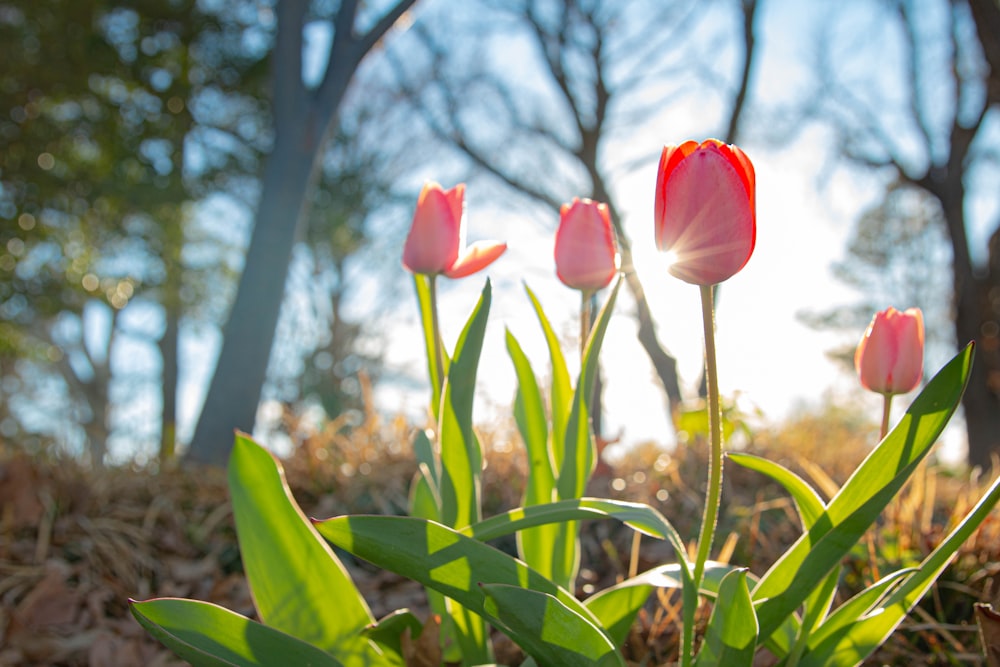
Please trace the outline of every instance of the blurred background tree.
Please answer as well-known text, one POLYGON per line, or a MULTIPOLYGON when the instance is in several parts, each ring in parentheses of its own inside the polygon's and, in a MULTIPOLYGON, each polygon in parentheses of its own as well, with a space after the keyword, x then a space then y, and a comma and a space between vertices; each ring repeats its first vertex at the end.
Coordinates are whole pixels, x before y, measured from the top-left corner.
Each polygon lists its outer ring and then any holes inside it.
MULTIPOLYGON (((884 195, 860 220, 851 240, 851 261, 840 266, 840 274, 862 288, 869 302, 876 294, 905 306, 918 305, 926 308, 932 340, 948 340, 961 346, 977 341, 976 362, 962 403, 967 430, 969 464, 988 466, 1000 447, 1000 212, 995 196, 1000 182, 1000 154, 997 141, 1000 118, 1000 5, 994 0, 974 0, 933 3, 897 0, 865 7, 869 27, 854 33, 863 17, 828 21, 817 68, 815 113, 836 130, 842 159, 867 171, 884 185, 884 195), (871 52, 856 49, 858 39, 880 44, 889 57, 877 68, 871 67, 871 52), (940 289, 949 270, 951 275, 947 295, 940 289), (950 319, 953 331, 944 329, 950 319)), ((835 311, 824 321, 856 327, 861 319, 856 309, 835 311)))

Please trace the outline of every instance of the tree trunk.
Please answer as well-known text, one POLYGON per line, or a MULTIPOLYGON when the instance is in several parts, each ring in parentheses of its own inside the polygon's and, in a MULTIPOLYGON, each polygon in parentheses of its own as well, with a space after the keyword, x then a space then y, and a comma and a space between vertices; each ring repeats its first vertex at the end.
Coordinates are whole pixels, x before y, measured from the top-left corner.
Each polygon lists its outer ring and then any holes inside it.
POLYGON ((302 80, 303 28, 311 2, 307 0, 283 0, 277 4, 278 28, 272 57, 274 70, 272 105, 274 112, 275 144, 266 161, 254 229, 233 308, 223 332, 222 349, 187 457, 196 462, 225 465, 232 447, 234 429, 252 432, 281 307, 293 245, 309 213, 308 195, 318 175, 318 162, 346 91, 362 59, 416 0, 398 0, 367 32, 360 34, 353 28, 360 1, 343 0, 334 19, 334 38, 323 79, 316 90, 307 90, 302 80))
POLYGON ((319 142, 317 137, 307 141, 304 122, 276 136, 274 150, 267 160, 255 224, 236 298, 223 334, 223 343, 219 358, 188 454, 189 459, 203 463, 225 465, 233 443, 234 429, 252 432, 282 303, 286 279, 297 231, 306 216, 307 195, 311 186, 319 142))
POLYGON ((967 461, 970 466, 990 466, 992 457, 1000 452, 1000 335, 1000 286, 997 279, 1000 275, 995 265, 1000 264, 1000 243, 996 232, 990 245, 990 261, 985 275, 979 276, 972 265, 965 228, 964 203, 964 188, 959 183, 941 184, 936 190, 940 197, 953 248, 953 274, 956 342, 960 348, 974 340, 977 348, 967 387, 962 399, 967 432, 968 448, 967 461))

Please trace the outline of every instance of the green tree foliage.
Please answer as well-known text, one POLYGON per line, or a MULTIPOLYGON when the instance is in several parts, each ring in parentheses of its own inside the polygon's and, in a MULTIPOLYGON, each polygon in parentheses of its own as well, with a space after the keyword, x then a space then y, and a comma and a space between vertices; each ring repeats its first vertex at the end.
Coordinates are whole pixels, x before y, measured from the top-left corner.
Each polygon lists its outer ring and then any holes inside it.
POLYGON ((208 284, 220 281, 226 264, 215 261, 200 272, 185 266, 185 245, 204 237, 204 231, 192 230, 193 202, 253 172, 262 144, 258 121, 263 108, 252 84, 266 51, 245 47, 252 27, 202 10, 193 1, 120 3, 92 0, 85 2, 11 2, 0 5, 0 56, 7 65, 0 79, 0 244, 0 320, 10 333, 2 355, 3 386, 14 404, 46 398, 28 421, 24 417, 36 409, 14 411, 4 416, 4 434, 35 432, 82 444, 95 465, 103 461, 112 431, 125 423, 114 393, 137 399, 136 374, 157 376, 156 369, 120 363, 120 340, 159 345, 159 401, 162 405, 161 448, 169 454, 175 434, 179 320, 187 314, 204 315, 208 284), (59 426, 54 430, 51 418, 53 386, 62 394, 59 426), (242 131, 244 137, 231 149, 217 135, 242 131), (135 323, 144 310, 157 324, 135 323), (82 424, 82 433, 72 433, 72 421, 82 424))

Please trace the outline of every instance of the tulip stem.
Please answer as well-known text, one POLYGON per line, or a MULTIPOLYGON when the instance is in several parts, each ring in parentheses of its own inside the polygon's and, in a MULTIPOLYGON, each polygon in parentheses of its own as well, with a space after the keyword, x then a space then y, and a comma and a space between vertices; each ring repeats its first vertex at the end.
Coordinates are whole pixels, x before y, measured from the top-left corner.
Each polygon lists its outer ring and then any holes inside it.
POLYGON ((593 292, 588 290, 581 290, 580 343, 580 357, 582 362, 585 354, 590 332, 592 315, 592 298, 593 292))
MULTIPOLYGON (((437 275, 433 274, 428 277, 429 287, 429 297, 431 309, 434 356, 437 395, 442 396, 444 378, 444 367, 442 351, 442 347, 443 343, 440 329, 437 304, 437 275)), ((439 408, 435 405, 435 411, 439 408)))
POLYGON ((888 432, 890 419, 892 398, 893 398, 893 394, 889 393, 884 394, 883 413, 880 434, 880 440, 884 439, 888 432))
MULTIPOLYGON (((707 561, 712 547, 721 499, 722 479, 722 441, 720 400, 718 382, 713 295, 713 285, 702 285, 701 296, 705 344, 707 399, 707 410, 710 438, 709 472, 705 506, 692 577, 696 594, 700 589, 707 561)), ((685 609, 684 646, 683 664, 690 664, 690 653, 693 647, 693 623, 696 609, 685 609)))

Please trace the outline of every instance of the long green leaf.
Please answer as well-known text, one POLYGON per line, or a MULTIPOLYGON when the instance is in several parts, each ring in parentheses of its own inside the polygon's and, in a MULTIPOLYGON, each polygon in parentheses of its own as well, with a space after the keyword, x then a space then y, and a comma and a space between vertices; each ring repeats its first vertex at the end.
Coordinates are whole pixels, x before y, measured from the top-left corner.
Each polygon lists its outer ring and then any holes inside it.
MULTIPOLYGON (((586 346, 565 429, 562 461, 558 468, 556 487, 558 500, 576 499, 582 496, 596 464, 596 446, 592 437, 589 410, 598 369, 599 353, 621 283, 620 277, 612 289, 593 326, 586 346)), ((571 590, 575 588, 575 580, 579 568, 580 554, 577 522, 568 522, 564 526, 554 547, 554 581, 571 590)))
POLYGON ((443 523, 450 526, 464 526, 478 521, 480 517, 482 450, 473 430, 473 402, 477 373, 491 301, 491 287, 488 279, 479 300, 468 320, 457 342, 445 385, 440 427, 441 477, 439 488, 443 523))
MULTIPOLYGON (((693 586, 689 564, 682 559, 679 563, 659 566, 603 590, 585 600, 584 604, 596 617, 614 643, 619 646, 625 641, 636 615, 645 603, 654 588, 684 589, 683 583, 686 579, 693 586)), ((701 593, 709 597, 714 597, 724 576, 736 568, 731 566, 708 561, 704 575, 701 593)), ((678 546, 674 545, 681 557, 687 558, 682 543, 678 546)))
POLYGON ((892 587, 898 586, 902 579, 914 572, 916 568, 907 568, 889 574, 862 591, 858 593, 838 607, 809 638, 809 645, 816 646, 822 643, 831 636, 840 632, 852 625, 876 607, 892 587))
POLYGON ((485 596, 479 584, 503 584, 518 586, 553 595, 571 609, 591 620, 596 620, 575 597, 515 558, 477 540, 437 523, 412 517, 353 515, 329 519, 315 524, 319 533, 336 546, 375 565, 416 581, 453 599, 475 612, 482 615, 485 596))
POLYGON ((559 340, 534 292, 525 284, 525 289, 532 304, 543 331, 549 352, 551 367, 551 397, 550 404, 552 429, 551 438, 553 470, 558 470, 562 463, 565 427, 568 417, 572 395, 572 387, 568 370, 559 340))
POLYGON ((822 515, 825 509, 822 498, 814 488, 793 472, 773 461, 747 453, 729 452, 727 458, 744 467, 762 473, 781 485, 793 498, 804 530, 808 531, 822 515))
POLYGON ((844 485, 812 527, 772 566, 753 590, 753 598, 759 603, 757 608, 761 637, 766 639, 813 591, 817 583, 830 573, 857 542, 895 495, 930 450, 957 406, 967 381, 972 358, 971 344, 943 368, 928 384, 913 402, 900 422, 872 452, 844 485))
POLYGON ((722 665, 729 667, 749 667, 753 664, 756 646, 758 626, 747 582, 747 570, 734 570, 726 575, 721 582, 702 646, 696 659, 695 667, 714 667, 722 665))
POLYGON ((601 498, 582 498, 514 509, 460 530, 464 534, 483 541, 491 540, 523 529, 546 524, 575 520, 613 518, 646 535, 660 539, 670 539, 674 545, 681 542, 679 534, 659 511, 645 504, 601 498))
MULTIPOLYGON (((526 483, 522 504, 527 506, 545 503, 553 500, 555 481, 549 449, 549 435, 543 399, 533 370, 520 345, 509 329, 506 333, 506 343, 509 355, 513 363, 518 382, 514 412, 519 431, 525 444, 528 462, 526 483)), ((524 561, 549 579, 554 575, 553 558, 553 545, 561 528, 557 525, 545 525, 519 532, 517 536, 518 552, 524 561)))
POLYGON ((959 548, 994 510, 1000 500, 1000 477, 993 483, 974 508, 899 586, 889 594, 879 607, 866 615, 856 623, 839 628, 834 632, 822 635, 800 663, 804 666, 815 667, 834 667, 858 664, 884 642, 931 587, 951 560, 959 548))
POLYGON ((238 433, 230 461, 228 475, 236 527, 246 575, 261 620, 267 625, 332 653, 347 665, 369 665, 378 655, 373 646, 360 634, 373 620, 367 605, 340 561, 320 536, 295 502, 285 481, 282 468, 272 454, 246 436, 238 433))
MULTIPOLYGON (((171 598, 162 598, 142 602, 130 601, 129 605, 133 615, 146 630, 181 658, 195 667, 237 666, 242 667, 272 667, 276 665, 310 665, 316 667, 342 667, 342 663, 332 656, 312 645, 216 605, 199 601, 171 598)), ((371 666, 394 663, 369 662, 371 666)))
POLYGON ((581 497, 596 463, 596 452, 590 431, 589 412, 598 370, 599 353, 622 281, 620 277, 612 289, 593 326, 585 349, 580 373, 571 406, 571 411, 566 425, 564 455, 558 474, 557 487, 559 500, 566 500, 581 497))
MULTIPOLYGON (((797 509, 804 531, 810 530, 823 514, 826 506, 817 491, 800 477, 776 462, 749 454, 730 452, 727 457, 742 466, 760 472, 780 484, 791 496, 797 509)), ((800 630, 802 634, 796 640, 797 650, 802 650, 809 633, 825 618, 833 601, 840 575, 840 567, 835 567, 826 576, 820 585, 816 586, 804 602, 805 609, 800 630)), ((780 656, 784 655, 783 651, 773 645, 769 646, 780 656)))
MULTIPOLYGON (((478 521, 481 517, 481 485, 482 453, 481 446, 473 430, 473 406, 477 374, 491 302, 491 284, 487 279, 480 298, 472 312, 455 346, 453 357, 449 366, 440 415, 440 440, 441 474, 439 490, 442 522, 450 526, 464 526, 478 521)), ((488 632, 481 618, 468 615, 449 601, 447 606, 465 661, 471 664, 492 662, 492 654, 488 639, 488 632)))
MULTIPOLYGON (((548 446, 548 455, 551 465, 554 486, 556 482, 556 475, 563 465, 565 448, 566 432, 573 396, 573 391, 567 366, 558 338, 536 296, 525 283, 525 289, 535 311, 544 334, 551 362, 551 396, 550 400, 551 430, 548 446)), ((545 574, 555 582, 567 588, 572 588, 579 565, 578 526, 574 521, 543 528, 545 541, 540 548, 549 550, 549 554, 544 556, 545 574)))
POLYGON ((493 624, 501 628, 510 636, 520 638, 519 645, 540 664, 552 667, 625 667, 625 660, 606 635, 589 620, 571 609, 552 595, 505 584, 482 584, 486 597, 484 609, 493 624))

